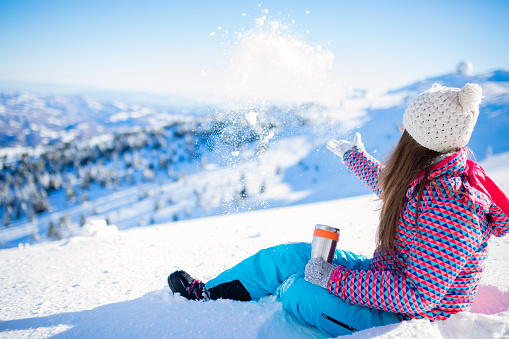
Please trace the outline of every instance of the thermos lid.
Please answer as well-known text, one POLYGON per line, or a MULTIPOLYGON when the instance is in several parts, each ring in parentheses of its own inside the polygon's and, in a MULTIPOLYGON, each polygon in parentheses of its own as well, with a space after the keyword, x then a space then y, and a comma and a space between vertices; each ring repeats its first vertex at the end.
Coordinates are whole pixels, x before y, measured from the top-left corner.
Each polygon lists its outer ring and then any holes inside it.
POLYGON ((315 229, 320 229, 325 230, 331 232, 335 232, 339 234, 340 232, 341 231, 337 228, 330 226, 322 224, 316 224, 315 227, 315 229))

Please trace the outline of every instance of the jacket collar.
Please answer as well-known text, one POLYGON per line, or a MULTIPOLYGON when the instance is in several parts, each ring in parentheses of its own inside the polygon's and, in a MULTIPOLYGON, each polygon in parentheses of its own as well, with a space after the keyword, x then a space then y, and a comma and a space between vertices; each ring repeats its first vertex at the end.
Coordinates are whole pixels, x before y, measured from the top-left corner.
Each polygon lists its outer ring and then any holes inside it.
MULTIPOLYGON (((467 159, 467 153, 465 149, 461 148, 460 150, 447 156, 431 166, 430 169, 429 179, 432 179, 442 175, 447 172, 465 172, 466 165, 467 159)), ((411 185, 415 185, 422 180, 424 175, 424 170, 412 181, 411 185)))
MULTIPOLYGON (((479 203, 488 207, 493 201, 498 206, 505 215, 505 219, 509 217, 509 196, 490 178, 479 164, 467 159, 467 151, 462 147, 460 150, 444 158, 430 167, 430 171, 429 178, 432 179, 445 174, 455 172, 466 176, 470 186, 485 194, 489 199, 489 203, 485 200, 478 197, 470 197, 479 203)), ((422 180, 424 175, 423 170, 412 183, 409 195, 413 194, 416 184, 422 180)))

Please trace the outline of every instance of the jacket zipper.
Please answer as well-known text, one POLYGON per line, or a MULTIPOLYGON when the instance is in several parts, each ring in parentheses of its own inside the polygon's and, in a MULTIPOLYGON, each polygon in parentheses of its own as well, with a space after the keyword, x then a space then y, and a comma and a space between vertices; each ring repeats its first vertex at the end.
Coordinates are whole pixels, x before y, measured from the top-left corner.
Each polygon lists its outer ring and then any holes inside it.
POLYGON ((353 332, 359 331, 358 330, 352 327, 337 320, 325 314, 322 314, 322 317, 340 326, 353 332))

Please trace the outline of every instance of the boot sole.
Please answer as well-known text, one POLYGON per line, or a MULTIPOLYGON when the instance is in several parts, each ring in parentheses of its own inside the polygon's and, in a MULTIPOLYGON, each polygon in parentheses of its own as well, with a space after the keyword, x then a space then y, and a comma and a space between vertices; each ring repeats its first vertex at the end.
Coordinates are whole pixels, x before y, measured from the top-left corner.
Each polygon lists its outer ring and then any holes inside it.
POLYGON ((181 293, 179 292, 178 292, 176 287, 174 284, 174 280, 176 280, 182 285, 181 281, 179 280, 177 275, 176 279, 175 278, 175 276, 177 272, 175 272, 169 275, 167 280, 168 282, 168 284, 173 293, 181 293))

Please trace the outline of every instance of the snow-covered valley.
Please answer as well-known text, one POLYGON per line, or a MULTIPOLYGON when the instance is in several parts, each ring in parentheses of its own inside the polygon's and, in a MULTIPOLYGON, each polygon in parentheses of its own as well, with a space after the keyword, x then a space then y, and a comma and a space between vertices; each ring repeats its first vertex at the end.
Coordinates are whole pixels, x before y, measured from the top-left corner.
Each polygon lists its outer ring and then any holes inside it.
MULTIPOLYGON (((31 147, 26 143, 13 148, 1 148, 0 199, 0 246, 7 247, 69 237, 80 233, 88 218, 102 218, 122 229, 190 219, 344 198, 368 193, 367 189, 346 171, 337 171, 342 164, 325 149, 325 143, 332 138, 351 138, 355 131, 360 131, 368 151, 381 160, 398 140, 402 114, 409 100, 436 82, 450 86, 460 86, 468 81, 482 84, 484 97, 478 122, 469 144, 479 161, 509 150, 509 140, 506 136, 509 128, 509 72, 496 71, 474 76, 450 74, 423 80, 377 97, 370 97, 362 92, 346 95, 341 105, 332 107, 315 104, 241 106, 231 105, 203 108, 150 108, 113 101, 95 101, 89 98, 43 96, 4 91, 1 97, 0 120, 10 126, 37 126, 52 130, 53 139, 49 144, 31 147), (66 141, 64 134, 76 129, 76 121, 69 122, 61 117, 83 118, 77 111, 97 109, 89 118, 102 129, 87 129, 88 133, 97 133, 93 138, 79 137, 66 141), (58 118, 44 120, 40 116, 56 114, 58 118), (34 110, 39 112, 33 116, 25 112, 34 110), (123 111, 126 119, 117 118, 123 111)), ((13 132, 5 129, 5 135, 13 132)))

